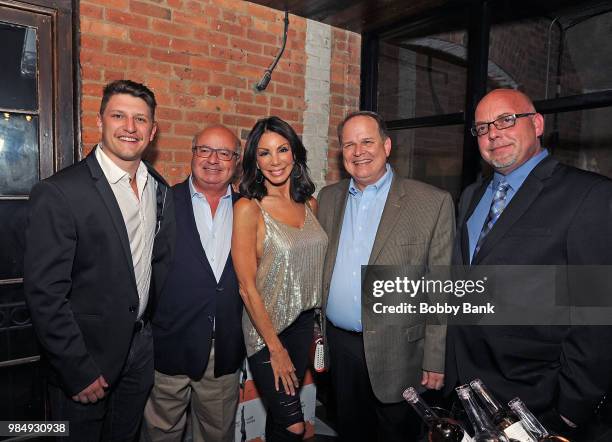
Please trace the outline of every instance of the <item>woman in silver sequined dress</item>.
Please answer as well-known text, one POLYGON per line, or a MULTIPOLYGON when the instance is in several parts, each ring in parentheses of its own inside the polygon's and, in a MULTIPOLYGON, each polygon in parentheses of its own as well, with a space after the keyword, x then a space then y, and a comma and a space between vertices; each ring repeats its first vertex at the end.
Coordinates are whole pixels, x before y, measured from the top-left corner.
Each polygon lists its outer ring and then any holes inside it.
POLYGON ((243 329, 249 364, 255 382, 267 409, 266 441, 298 441, 302 439, 305 427, 299 396, 299 392, 308 363, 308 354, 314 331, 314 309, 321 305, 322 275, 323 263, 327 246, 327 236, 316 219, 316 200, 312 197, 315 187, 308 175, 306 164, 306 150, 291 126, 276 116, 257 121, 247 140, 243 161, 243 174, 240 190, 244 197, 235 204, 232 244, 232 257, 245 307, 243 318, 243 329))

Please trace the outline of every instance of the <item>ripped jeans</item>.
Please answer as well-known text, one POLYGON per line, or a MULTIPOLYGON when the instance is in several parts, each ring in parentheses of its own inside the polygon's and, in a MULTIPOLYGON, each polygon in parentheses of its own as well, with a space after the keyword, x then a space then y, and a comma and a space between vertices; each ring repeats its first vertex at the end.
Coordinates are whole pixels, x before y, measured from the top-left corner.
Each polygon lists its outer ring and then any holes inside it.
MULTIPOLYGON (((294 396, 286 394, 281 382, 279 391, 275 390, 273 371, 270 362, 270 355, 267 346, 247 359, 253 378, 267 410, 266 440, 275 440, 271 432, 276 430, 277 434, 291 425, 304 421, 299 393, 294 396)), ((295 369, 301 391, 306 369, 309 363, 309 349, 313 339, 314 323, 314 311, 312 309, 301 313, 293 323, 279 334, 279 338, 288 352, 295 369)))

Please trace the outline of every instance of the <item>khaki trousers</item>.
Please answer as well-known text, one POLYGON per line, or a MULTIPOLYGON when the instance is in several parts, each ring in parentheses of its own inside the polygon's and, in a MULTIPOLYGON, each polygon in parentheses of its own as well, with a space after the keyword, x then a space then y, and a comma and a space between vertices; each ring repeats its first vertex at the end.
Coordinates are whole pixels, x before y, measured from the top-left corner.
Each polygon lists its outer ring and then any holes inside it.
POLYGON ((186 425, 188 405, 190 408, 191 424, 194 442, 234 442, 236 409, 238 405, 240 369, 235 373, 214 378, 214 342, 213 340, 208 365, 201 380, 195 381, 184 375, 168 375, 155 371, 155 378, 153 387, 144 410, 145 426, 149 439, 153 442, 179 442, 183 440, 183 435, 186 425))

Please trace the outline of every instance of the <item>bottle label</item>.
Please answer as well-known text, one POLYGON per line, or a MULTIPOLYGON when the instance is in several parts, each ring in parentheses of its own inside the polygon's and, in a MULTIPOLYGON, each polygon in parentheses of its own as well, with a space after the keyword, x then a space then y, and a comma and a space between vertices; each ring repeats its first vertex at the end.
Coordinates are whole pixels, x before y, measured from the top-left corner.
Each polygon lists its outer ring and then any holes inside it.
POLYGON ((522 424, 521 421, 515 423, 504 429, 504 433, 510 438, 515 439, 521 442, 535 442, 533 438, 527 433, 522 424))

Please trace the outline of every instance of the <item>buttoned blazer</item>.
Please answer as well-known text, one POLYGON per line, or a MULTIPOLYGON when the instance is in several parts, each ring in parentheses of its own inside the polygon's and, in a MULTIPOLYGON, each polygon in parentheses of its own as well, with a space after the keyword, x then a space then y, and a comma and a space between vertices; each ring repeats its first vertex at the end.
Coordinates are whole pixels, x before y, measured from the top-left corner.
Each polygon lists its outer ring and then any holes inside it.
MULTIPOLYGON (((454 234, 454 209, 451 197, 448 193, 426 184, 394 175, 369 259, 369 265, 450 265, 452 245, 454 234)), ((373 390, 378 399, 385 403, 391 403, 403 400, 401 394, 406 387, 420 385, 422 370, 444 372, 444 357, 446 326, 427 324, 423 315, 402 315, 402 325, 385 323, 384 315, 376 315, 370 309, 362 310, 363 340, 368 371, 373 390)), ((319 221, 329 237, 329 244, 325 261, 323 279, 323 312, 326 307, 348 195, 349 180, 346 179, 322 189, 319 195, 319 221)))
MULTIPOLYGON (((69 396, 79 393, 102 374, 112 388, 124 364, 130 344, 138 311, 139 302, 128 236, 120 209, 112 190, 94 154, 95 150, 83 160, 38 183, 31 191, 24 263, 24 290, 33 325, 41 345, 49 371, 49 380, 63 388, 69 396)), ((167 183, 153 168, 147 165, 149 172, 158 183, 156 199, 156 234, 154 242, 148 311, 154 310, 157 296, 164 282, 173 246, 174 224, 174 206, 167 183)))
MULTIPOLYGON (((612 379, 612 353, 601 350, 612 346, 610 327, 531 326, 449 326, 447 341, 447 383, 449 387, 480 377, 504 403, 519 395, 536 414, 555 408, 578 422, 586 419, 605 392, 609 390, 612 379)), ((471 265, 581 265, 612 264, 612 181, 602 176, 567 166, 548 156, 533 169, 491 230, 471 265)), ((458 231, 453 259, 456 264, 469 265, 469 242, 467 222, 491 181, 486 178, 468 187, 460 199, 458 221, 458 231)))
MULTIPOLYGON (((215 335, 214 372, 216 377, 234 372, 240 367, 245 356, 245 348, 241 323, 243 303, 238 291, 238 285, 230 253, 218 284, 202 245, 195 220, 188 179, 172 188, 175 207, 177 229, 175 251, 168 275, 153 322, 153 330, 155 349, 155 369, 167 375, 186 375, 196 380, 201 378, 207 366, 212 343, 213 319, 215 335)), ((241 197, 238 193, 232 193, 233 203, 241 197)))

